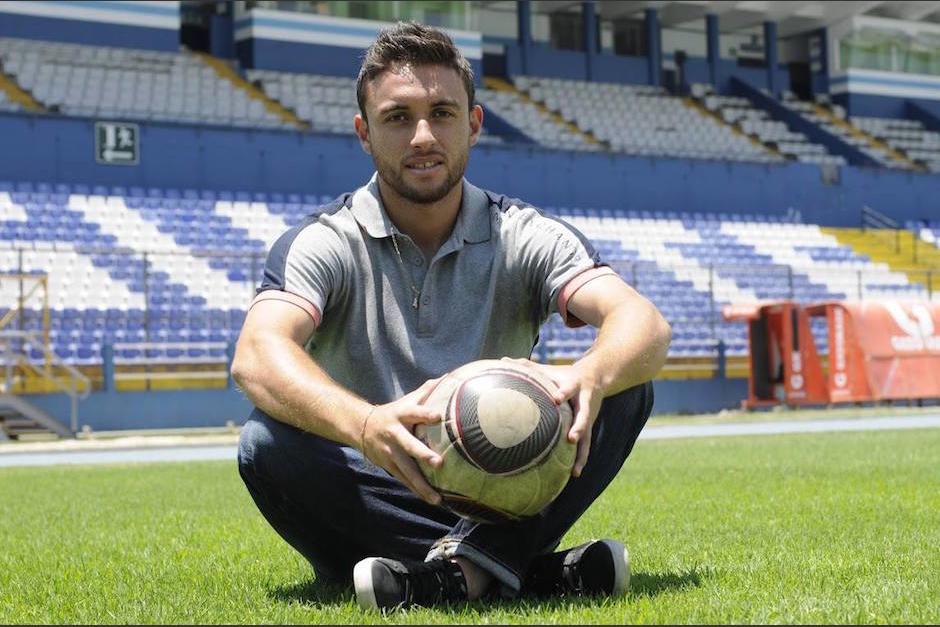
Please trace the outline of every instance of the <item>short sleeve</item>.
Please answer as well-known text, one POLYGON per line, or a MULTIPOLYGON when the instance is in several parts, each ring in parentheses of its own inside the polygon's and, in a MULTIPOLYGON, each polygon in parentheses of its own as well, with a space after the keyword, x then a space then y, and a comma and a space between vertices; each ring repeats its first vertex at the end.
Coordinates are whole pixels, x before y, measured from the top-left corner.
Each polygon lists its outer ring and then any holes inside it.
POLYGON ((320 222, 308 221, 287 231, 276 240, 269 252, 266 260, 263 277, 254 302, 274 298, 291 302, 308 312, 318 326, 333 297, 343 289, 345 273, 346 246, 337 232, 320 222))
POLYGON ((558 218, 542 214, 533 208, 520 211, 517 238, 520 263, 529 288, 538 296, 541 316, 545 318, 558 311, 567 326, 584 326, 583 322, 569 315, 566 308, 567 300, 574 291, 564 289, 579 277, 592 275, 589 271, 603 268, 605 272, 612 272, 602 261, 588 238, 572 225, 558 218))

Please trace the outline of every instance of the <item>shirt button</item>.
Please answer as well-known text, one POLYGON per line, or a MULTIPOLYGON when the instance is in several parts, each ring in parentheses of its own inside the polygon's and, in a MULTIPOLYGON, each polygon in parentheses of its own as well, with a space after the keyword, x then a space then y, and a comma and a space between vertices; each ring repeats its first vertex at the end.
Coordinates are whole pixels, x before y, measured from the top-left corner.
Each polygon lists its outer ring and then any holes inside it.
POLYGON ((425 305, 429 305, 431 300, 429 296, 424 296, 422 299, 422 303, 425 305))
POLYGON ((421 266, 423 263, 423 258, 419 257, 415 257, 414 260, 414 264, 417 266, 421 266))

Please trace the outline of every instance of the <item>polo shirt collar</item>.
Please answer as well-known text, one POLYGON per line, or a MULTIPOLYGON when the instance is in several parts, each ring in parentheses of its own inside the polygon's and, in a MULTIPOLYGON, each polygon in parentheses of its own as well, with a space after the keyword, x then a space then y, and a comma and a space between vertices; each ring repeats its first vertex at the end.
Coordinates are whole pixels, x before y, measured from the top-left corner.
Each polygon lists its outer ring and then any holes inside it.
MULTIPOLYGON (((471 184, 464 177, 462 181, 463 189, 461 208, 451 236, 448 241, 458 246, 464 243, 478 243, 488 240, 490 236, 489 198, 484 191, 471 184)), ((378 175, 376 172, 367 184, 355 191, 350 202, 350 209, 354 217, 370 236, 377 238, 390 237, 395 229, 384 208, 379 191, 378 175)))

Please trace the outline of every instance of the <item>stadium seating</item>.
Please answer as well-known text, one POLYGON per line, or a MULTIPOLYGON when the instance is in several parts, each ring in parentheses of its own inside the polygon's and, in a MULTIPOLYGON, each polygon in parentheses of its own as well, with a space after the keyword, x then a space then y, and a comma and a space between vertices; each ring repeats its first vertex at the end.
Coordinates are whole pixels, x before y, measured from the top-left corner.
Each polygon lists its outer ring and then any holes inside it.
POLYGON ((524 134, 539 144, 556 149, 582 151, 599 151, 604 149, 602 145, 589 139, 586 134, 574 131, 551 115, 552 114, 515 90, 483 88, 477 91, 477 97, 485 109, 493 111, 524 134))
MULTIPOLYGON (((725 123, 714 119, 659 87, 602 83, 519 75, 501 89, 498 78, 486 77, 487 86, 477 90, 478 102, 537 143, 555 149, 579 151, 608 151, 637 155, 703 159, 726 159, 770 163, 793 159, 804 162, 844 164, 846 160, 772 118, 745 98, 715 94, 708 85, 692 84, 692 98, 725 123)), ((296 130, 296 124, 272 111, 262 97, 220 73, 198 55, 0 37, 0 69, 49 113, 71 115, 296 130)), ((863 151, 884 167, 911 169, 915 161, 933 172, 940 172, 940 134, 925 130, 919 121, 853 117, 855 131, 819 114, 815 104, 797 100, 789 91, 784 93, 783 103, 797 113, 863 151), (897 159, 865 137, 866 133, 905 155, 911 162, 897 159)), ((244 74, 267 98, 283 105, 317 132, 349 133, 357 109, 354 78, 249 69, 244 74)), ((0 112, 17 112, 23 109, 0 89, 0 112)), ((481 142, 498 143, 505 140, 485 126, 481 142)))
POLYGON ((558 113, 565 119, 608 145, 611 151, 642 155, 655 155, 688 158, 727 159, 766 162, 781 161, 778 157, 686 104, 681 98, 671 96, 661 87, 586 82, 566 79, 517 76, 514 80, 516 86, 533 100, 558 113))
POLYGON ((853 125, 862 130, 883 141, 896 150, 900 151, 913 161, 921 163, 930 171, 936 173, 940 172, 940 133, 926 130, 922 122, 915 120, 871 117, 861 116, 853 116, 849 118, 853 125))
POLYGON ((250 96, 247 92, 220 75, 196 55, 8 38, 0 38, 0 63, 3 71, 50 112, 77 116, 122 117, 131 119, 274 128, 294 128, 266 108, 262 100, 250 96))
MULTIPOLYGON (((330 199, 325 196, 214 191, 0 183, 0 272, 48 273, 53 345, 60 356, 76 364, 100 364, 103 343, 234 341, 260 276, 265 251, 280 233, 330 199)), ((925 297, 924 287, 852 250, 812 225, 781 217, 729 213, 713 215, 585 208, 551 207, 546 210, 580 228, 594 243, 607 263, 660 307, 675 329, 672 355, 707 355, 714 352, 716 340, 724 341, 729 355, 746 355, 746 330, 742 324, 721 322, 721 305, 765 299, 792 298, 801 302, 888 295, 925 297)), ((566 359, 581 353, 593 338, 593 330, 563 328, 557 315, 547 324, 539 347, 549 359, 566 359)), ((3 291, 3 311, 15 306, 15 293, 3 291)), ((146 354, 130 347, 120 356, 146 358, 146 354)), ((176 349, 179 358, 192 357, 183 349, 176 349)), ((36 329, 38 314, 27 323, 36 329)))
POLYGON ((351 78, 248 69, 245 77, 260 88, 269 96, 293 111, 301 119, 310 123, 313 130, 342 133, 352 133, 352 121, 358 110, 356 98, 356 78, 351 78))
POLYGON ((0 90, 0 112, 16 112, 22 110, 18 103, 12 101, 8 98, 6 93, 2 90, 0 90))
POLYGON ((692 97, 701 102, 706 109, 720 116, 726 123, 735 127, 745 135, 753 137, 772 151, 773 161, 782 161, 787 158, 805 162, 825 162, 845 164, 844 158, 830 155, 824 146, 809 141, 804 133, 791 131, 784 121, 773 119, 768 112, 755 106, 749 99, 739 96, 724 96, 714 93, 714 89, 709 85, 697 83, 690 87, 692 97))

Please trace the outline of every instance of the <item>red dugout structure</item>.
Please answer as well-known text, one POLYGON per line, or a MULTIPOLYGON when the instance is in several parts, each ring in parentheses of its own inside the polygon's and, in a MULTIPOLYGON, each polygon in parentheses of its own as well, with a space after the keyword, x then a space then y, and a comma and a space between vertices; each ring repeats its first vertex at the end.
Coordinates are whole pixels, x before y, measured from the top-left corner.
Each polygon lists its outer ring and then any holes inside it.
POLYGON ((744 405, 751 407, 779 404, 802 405, 873 401, 938 398, 940 393, 940 304, 927 302, 885 301, 835 301, 802 306, 792 301, 776 301, 742 305, 726 306, 722 312, 726 320, 746 320, 749 325, 749 395, 744 405), (828 324, 829 359, 824 363, 817 349, 810 323, 812 317, 825 317, 828 324))

